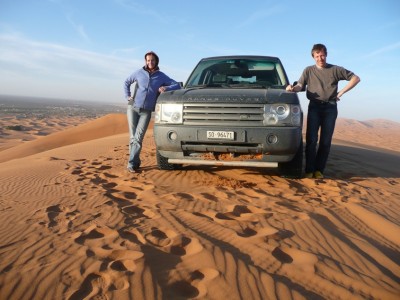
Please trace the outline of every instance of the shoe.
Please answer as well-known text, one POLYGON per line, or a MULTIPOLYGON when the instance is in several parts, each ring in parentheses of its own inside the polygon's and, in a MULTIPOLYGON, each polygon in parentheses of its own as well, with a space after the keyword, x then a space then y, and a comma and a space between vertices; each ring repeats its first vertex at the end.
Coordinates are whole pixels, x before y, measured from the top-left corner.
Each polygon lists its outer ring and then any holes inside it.
POLYGON ((128 166, 130 167, 127 167, 127 171, 131 173, 136 173, 136 170, 132 167, 128 166))
POLYGON ((315 171, 314 174, 314 178, 319 179, 323 179, 324 177, 324 175, 319 171, 315 171))
POLYGON ((306 172, 304 178, 313 178, 313 174, 314 175, 312 172, 308 172, 307 174, 306 172))

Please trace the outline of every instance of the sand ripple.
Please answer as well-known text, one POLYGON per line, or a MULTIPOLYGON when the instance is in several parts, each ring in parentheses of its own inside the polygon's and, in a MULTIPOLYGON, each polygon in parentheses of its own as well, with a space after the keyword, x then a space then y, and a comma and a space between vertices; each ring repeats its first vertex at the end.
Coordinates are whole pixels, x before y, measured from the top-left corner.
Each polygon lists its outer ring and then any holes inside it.
POLYGON ((381 152, 382 160, 375 161, 375 151, 334 145, 326 179, 321 180, 280 178, 274 171, 209 167, 186 167, 177 171, 159 171, 155 164, 155 148, 151 128, 145 141, 141 173, 131 174, 126 172, 127 134, 123 133, 81 143, 68 145, 1 163, 0 178, 0 299, 7 299, 301 299, 398 299, 400 292, 400 177, 397 168, 400 158, 394 154, 381 152), (366 158, 367 164, 359 163, 366 158))

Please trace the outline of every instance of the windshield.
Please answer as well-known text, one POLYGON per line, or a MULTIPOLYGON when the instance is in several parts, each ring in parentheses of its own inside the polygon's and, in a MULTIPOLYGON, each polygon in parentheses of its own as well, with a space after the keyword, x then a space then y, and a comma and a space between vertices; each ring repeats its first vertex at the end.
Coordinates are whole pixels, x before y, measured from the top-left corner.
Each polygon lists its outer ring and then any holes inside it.
POLYGON ((232 59, 220 58, 216 58, 212 59, 207 59, 200 62, 190 76, 186 84, 186 88, 195 87, 246 87, 253 88, 258 87, 262 88, 273 87, 282 87, 286 85, 286 76, 280 62, 275 60, 269 60, 266 58, 257 58, 253 59, 249 58, 232 59))

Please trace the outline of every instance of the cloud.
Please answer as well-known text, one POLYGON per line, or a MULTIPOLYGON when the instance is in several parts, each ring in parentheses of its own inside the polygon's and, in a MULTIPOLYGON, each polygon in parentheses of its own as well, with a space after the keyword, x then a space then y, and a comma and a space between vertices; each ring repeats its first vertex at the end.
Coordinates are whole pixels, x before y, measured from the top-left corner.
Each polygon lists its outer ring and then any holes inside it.
POLYGON ((135 13, 142 15, 148 16, 151 18, 157 19, 159 21, 164 23, 168 23, 171 19, 166 15, 161 14, 156 11, 152 5, 144 5, 137 1, 131 0, 114 0, 115 3, 124 8, 134 12, 135 13))
MULTIPOLYGON (((127 59, 119 57, 114 54, 103 54, 64 46, 52 43, 33 41, 15 32, 6 34, 0 32, 0 91, 7 94, 55 97, 70 97, 75 99, 100 100, 107 100, 122 97, 122 88, 124 79, 133 71, 143 66, 142 54, 136 59, 127 59)), ((162 69, 170 76, 178 80, 185 78, 186 71, 166 66, 162 69)), ((123 53, 123 50, 119 50, 115 52, 123 53)))
POLYGON ((266 10, 258 10, 245 19, 236 26, 240 28, 246 27, 252 24, 257 23, 261 20, 280 13, 284 10, 283 6, 279 5, 275 5, 266 10))
POLYGON ((67 16, 67 19, 68 21, 72 26, 77 33, 78 33, 81 38, 87 42, 90 42, 90 40, 84 29, 83 25, 75 23, 71 16, 67 16))
MULTIPOLYGON (((140 50, 140 47, 134 47, 130 48, 127 48, 115 49, 112 51, 112 55, 120 55, 129 56, 131 57, 140 50)), ((139 56, 142 55, 141 52, 139 56)))
POLYGON ((0 34, 0 89, 2 93, 14 95, 26 95, 42 97, 56 97, 78 99, 105 101, 122 98, 122 84, 127 75, 134 69, 141 67, 143 60, 127 60, 111 55, 106 55, 51 43, 41 42, 28 39, 19 34, 0 34))
POLYGON ((363 56, 363 58, 369 58, 374 57, 380 55, 384 53, 390 52, 395 50, 400 49, 400 41, 383 47, 382 47, 363 56))
MULTIPOLYGON (((53 43, 41 42, 28 39, 18 33, 8 34, 0 34, 0 73, 11 72, 15 74, 22 73, 31 73, 40 76, 54 76, 62 78, 90 78, 94 79, 99 78, 107 80, 118 80, 125 79, 133 70, 143 67, 143 61, 142 54, 137 55, 137 59, 126 59, 127 54, 134 53, 128 57, 134 57, 135 49, 121 49, 113 50, 111 54, 103 54, 65 46, 53 43)), ((183 78, 188 72, 188 70, 183 70, 163 64, 163 70, 173 78, 183 78)))
POLYGON ((1 68, 13 72, 23 72, 34 73, 38 75, 51 75, 63 77, 117 78, 124 77, 134 68, 140 67, 143 61, 139 60, 127 60, 111 55, 106 55, 97 53, 50 43, 33 41, 25 38, 20 35, 14 35, 0 34, 0 64, 1 68))

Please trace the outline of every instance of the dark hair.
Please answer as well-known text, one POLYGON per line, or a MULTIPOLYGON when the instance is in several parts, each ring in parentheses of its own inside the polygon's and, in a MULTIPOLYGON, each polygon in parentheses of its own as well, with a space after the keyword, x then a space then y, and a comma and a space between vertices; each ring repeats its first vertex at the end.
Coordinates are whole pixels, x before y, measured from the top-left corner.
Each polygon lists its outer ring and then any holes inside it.
POLYGON ((327 55, 328 54, 326 46, 322 44, 314 44, 312 49, 311 52, 312 57, 313 57, 313 53, 316 52, 325 51, 323 52, 327 55))
POLYGON ((154 52, 152 51, 150 51, 146 53, 144 57, 146 61, 148 55, 151 55, 155 57, 156 63, 156 67, 157 67, 159 63, 159 59, 158 55, 154 52))

